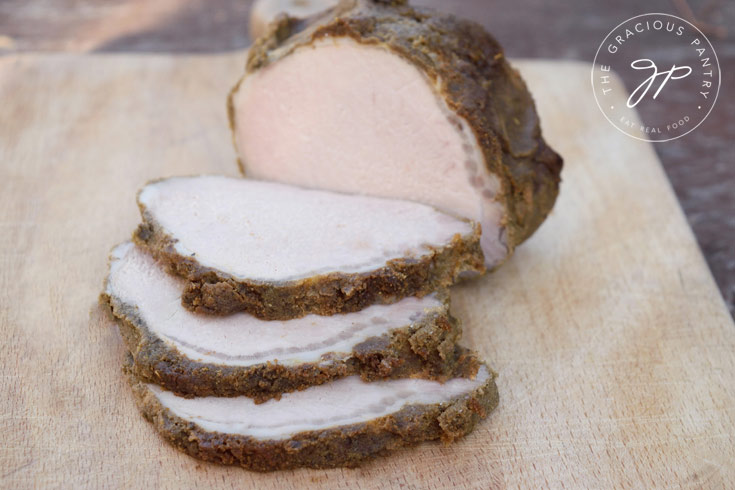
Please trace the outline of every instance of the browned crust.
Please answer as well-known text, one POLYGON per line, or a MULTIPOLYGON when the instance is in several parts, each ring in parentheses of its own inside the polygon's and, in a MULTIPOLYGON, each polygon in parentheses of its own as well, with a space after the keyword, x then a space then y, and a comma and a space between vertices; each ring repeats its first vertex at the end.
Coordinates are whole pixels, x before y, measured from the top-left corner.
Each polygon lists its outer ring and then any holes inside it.
MULTIPOLYGON (((500 178, 501 190, 497 198, 504 206, 504 239, 510 256, 515 248, 537 229, 552 209, 558 193, 563 160, 546 143, 542 137, 534 102, 518 72, 511 67, 497 41, 478 24, 424 8, 412 8, 403 0, 342 0, 338 7, 304 21, 283 16, 272 25, 269 33, 256 41, 249 53, 246 72, 251 73, 280 59, 300 47, 322 38, 347 37, 364 44, 380 46, 396 53, 419 68, 437 89, 452 111, 469 122, 483 151, 488 170, 500 178)), ((239 87, 239 81, 228 98, 228 112, 234 137, 236 123, 233 98, 239 87)), ((241 172, 245 172, 244 164, 240 162, 241 172)))
POLYGON ((480 244, 480 226, 474 223, 472 232, 464 236, 456 235, 448 245, 434 250, 418 259, 410 258, 387 261, 385 267, 365 273, 330 273, 299 280, 272 283, 244 280, 199 264, 195 258, 181 255, 174 248, 176 241, 154 219, 139 200, 143 222, 133 235, 133 240, 148 250, 174 273, 186 279, 188 284, 182 296, 182 304, 192 311, 209 314, 228 314, 244 311, 264 320, 285 320, 302 317, 308 314, 330 315, 358 311, 376 303, 389 304, 410 296, 421 296, 449 286, 465 274, 485 272, 484 259, 480 244))
POLYGON ((259 440, 246 436, 205 431, 197 425, 182 419, 163 406, 149 389, 127 370, 136 401, 142 414, 156 429, 165 440, 181 451, 205 461, 227 465, 238 465, 253 471, 269 471, 304 467, 315 468, 354 467, 365 461, 405 446, 414 445, 422 441, 442 439, 446 444, 467 435, 480 420, 486 417, 498 405, 498 393, 493 374, 487 382, 470 393, 459 397, 450 403, 407 406, 398 412, 363 423, 317 431, 302 432, 286 440, 259 440))
POLYGON ((137 313, 135 305, 124 303, 104 292, 100 297, 101 302, 108 307, 117 321, 121 334, 134 361, 131 369, 136 376, 146 382, 155 383, 182 396, 248 396, 260 402, 279 397, 284 393, 303 389, 349 375, 359 375, 367 381, 391 378, 416 377, 444 381, 453 375, 459 364, 467 364, 468 350, 455 345, 461 333, 460 323, 448 313, 448 295, 444 294, 444 305, 431 311, 415 322, 383 336, 370 338, 356 345, 351 353, 329 355, 330 363, 306 363, 296 366, 287 366, 274 362, 245 366, 220 365, 192 360, 152 332, 137 313))

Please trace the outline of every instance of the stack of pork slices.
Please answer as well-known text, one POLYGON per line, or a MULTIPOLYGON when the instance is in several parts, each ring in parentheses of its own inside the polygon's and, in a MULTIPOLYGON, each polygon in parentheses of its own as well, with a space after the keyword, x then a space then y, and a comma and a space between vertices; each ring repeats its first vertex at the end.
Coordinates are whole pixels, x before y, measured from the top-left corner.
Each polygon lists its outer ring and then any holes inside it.
POLYGON ((461 277, 484 272, 479 225, 413 202, 311 190, 281 184, 217 176, 168 178, 148 184, 137 194, 143 220, 132 240, 113 248, 103 299, 111 309, 129 351, 125 367, 141 412, 171 444, 200 459, 263 471, 299 467, 351 466, 392 449, 436 438, 450 443, 468 432, 499 403, 493 372, 458 342, 461 324, 449 314, 447 287, 461 277))
POLYGON ((114 248, 103 298, 110 306, 129 349, 125 368, 142 413, 169 442, 187 453, 206 460, 265 471, 285 468, 351 466, 392 449, 436 438, 449 442, 465 435, 499 403, 492 370, 459 344, 460 324, 449 313, 447 289, 454 281, 497 268, 545 221, 558 195, 562 160, 543 140, 534 102, 519 74, 509 65, 499 44, 478 24, 422 8, 413 8, 404 0, 341 0, 335 7, 306 19, 279 15, 250 49, 244 75, 229 94, 228 113, 240 168, 252 180, 211 176, 170 178, 146 185, 137 196, 143 220, 132 241, 114 248))

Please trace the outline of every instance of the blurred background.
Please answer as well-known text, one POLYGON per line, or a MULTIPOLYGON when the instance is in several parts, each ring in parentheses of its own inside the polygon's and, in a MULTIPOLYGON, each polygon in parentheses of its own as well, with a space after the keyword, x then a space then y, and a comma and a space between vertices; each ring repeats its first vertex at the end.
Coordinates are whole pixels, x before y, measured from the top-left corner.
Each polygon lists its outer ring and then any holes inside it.
MULTIPOLYGON (((709 38, 718 54, 722 75, 721 89, 718 101, 709 117, 697 130, 682 138, 654 145, 731 312, 735 315, 735 116, 735 70, 735 0, 621 0, 614 1, 590 0, 413 0, 414 4, 431 6, 482 23, 502 43, 509 57, 569 59, 591 62, 601 41, 620 22, 641 13, 660 12, 677 15, 697 25, 709 38)), ((250 41, 248 27, 252 0, 0 0, 0 55, 27 52, 94 52, 211 53, 247 48, 250 41)))

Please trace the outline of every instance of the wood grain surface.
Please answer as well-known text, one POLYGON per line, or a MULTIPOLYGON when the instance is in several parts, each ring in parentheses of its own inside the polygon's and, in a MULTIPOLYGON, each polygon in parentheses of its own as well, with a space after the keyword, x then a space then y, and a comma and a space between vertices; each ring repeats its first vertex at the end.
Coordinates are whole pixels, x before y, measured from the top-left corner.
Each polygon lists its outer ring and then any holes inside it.
POLYGON ((517 62, 537 98, 546 136, 566 159, 561 196, 551 217, 502 270, 454 290, 454 311, 465 323, 465 343, 478 349, 499 373, 500 408, 471 435, 452 447, 428 444, 377 460, 359 469, 259 474, 201 463, 168 447, 139 415, 119 369, 124 348, 112 322, 96 304, 110 247, 128 237, 139 218, 134 192, 150 178, 199 172, 237 175, 225 116, 224 95, 243 65, 243 54, 203 56, 109 55, 10 55, 0 59, 0 306, 1 419, 0 486, 7 488, 344 488, 665 488, 733 488, 735 479, 735 328, 651 146, 620 134, 603 119, 591 98, 588 65, 569 62, 517 62))

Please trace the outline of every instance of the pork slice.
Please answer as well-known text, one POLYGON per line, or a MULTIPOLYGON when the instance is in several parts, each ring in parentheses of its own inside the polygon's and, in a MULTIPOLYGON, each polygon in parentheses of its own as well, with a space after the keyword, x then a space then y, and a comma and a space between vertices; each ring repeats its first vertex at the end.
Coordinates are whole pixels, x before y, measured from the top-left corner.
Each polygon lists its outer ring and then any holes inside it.
POLYGON ((223 317, 197 315, 181 307, 182 280, 166 273, 152 257, 128 241, 116 247, 111 254, 110 269, 102 298, 118 321, 121 333, 134 360, 133 369, 136 376, 148 382, 154 382, 171 391, 190 396, 247 396, 263 401, 281 394, 349 375, 359 375, 369 381, 393 377, 416 377, 445 380, 452 375, 458 363, 465 362, 466 352, 455 344, 461 333, 459 323, 449 315, 447 293, 437 293, 420 298, 410 297, 391 305, 374 305, 358 312, 327 317, 311 315, 299 319, 267 322, 244 313, 223 317))
POLYGON ((323 468, 353 466, 390 450, 428 440, 441 439, 448 443, 469 433, 480 419, 485 418, 498 404, 498 394, 492 371, 482 364, 475 377, 456 377, 444 383, 417 379, 403 379, 365 383, 355 376, 349 377, 302 391, 285 394, 279 401, 273 400, 258 405, 248 397, 226 398, 209 397, 185 398, 163 390, 158 385, 142 382, 133 376, 129 377, 139 408, 144 416, 170 444, 192 456, 210 462, 242 466, 250 470, 267 471, 300 467, 323 468))
POLYGON ((233 134, 242 172, 251 177, 322 189, 405 199, 424 203, 482 223, 482 246, 488 268, 499 266, 541 224, 552 208, 558 192, 562 160, 543 140, 534 103, 521 77, 508 63, 499 44, 478 24, 428 10, 409 7, 405 1, 344 0, 335 8, 306 20, 283 17, 250 49, 245 75, 230 93, 228 105, 233 134))
POLYGON ((251 7, 249 22, 250 33, 250 38, 254 39, 265 35, 271 22, 280 14, 287 14, 292 17, 299 18, 306 18, 335 6, 339 0, 256 0, 251 7))
POLYGON ((479 227, 474 223, 445 214, 425 205, 405 201, 303 189, 282 184, 216 176, 167 178, 145 186, 137 195, 144 222, 133 237, 189 282, 181 300, 187 308, 198 312, 222 314, 245 311, 265 320, 298 318, 311 313, 323 315, 357 311, 375 303, 388 304, 413 295, 422 296, 450 284, 463 274, 479 273, 484 270, 479 227))

